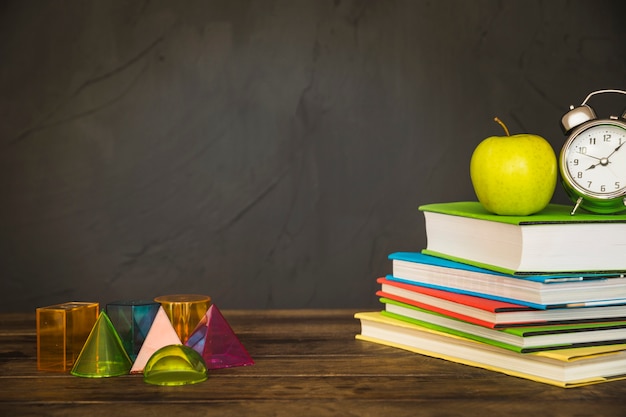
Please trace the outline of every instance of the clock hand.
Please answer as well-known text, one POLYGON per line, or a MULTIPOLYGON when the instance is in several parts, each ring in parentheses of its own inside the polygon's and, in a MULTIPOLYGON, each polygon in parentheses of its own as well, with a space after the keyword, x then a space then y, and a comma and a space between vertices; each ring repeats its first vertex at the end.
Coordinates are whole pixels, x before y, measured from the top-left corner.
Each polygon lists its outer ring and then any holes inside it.
POLYGON ((599 162, 588 167, 586 170, 589 170, 594 168, 599 165, 606 166, 610 163, 607 156, 607 158, 595 158, 600 160, 599 161, 599 162))
POLYGON ((622 146, 625 142, 623 142, 612 151, 607 157, 599 158, 592 155, 586 154, 581 154, 597 160, 598 160, 598 163, 590 165, 586 170, 594 169, 595 167, 599 165, 606 166, 610 163, 609 158, 614 155, 617 151, 619 151, 622 146))
POLYGON ((581 155, 589 157, 600 161, 603 158, 598 157, 585 153, 577 152, 581 155))
POLYGON ((619 151, 622 146, 625 142, 623 142, 618 146, 606 157, 602 158, 598 158, 594 156, 586 154, 585 155, 598 160, 599 162, 588 167, 586 170, 589 170, 594 168, 599 165, 606 166, 610 163, 609 158, 614 155, 617 151, 619 151))
POLYGON ((613 150, 613 152, 606 157, 607 160, 620 149, 625 142, 622 143, 613 150))
POLYGON ((605 158, 601 158, 585 153, 583 153, 579 151, 578 154, 594 159, 598 160, 599 162, 588 167, 586 170, 589 170, 594 168, 598 165, 605 165, 608 163, 608 159, 606 163, 602 163, 602 160, 605 158))

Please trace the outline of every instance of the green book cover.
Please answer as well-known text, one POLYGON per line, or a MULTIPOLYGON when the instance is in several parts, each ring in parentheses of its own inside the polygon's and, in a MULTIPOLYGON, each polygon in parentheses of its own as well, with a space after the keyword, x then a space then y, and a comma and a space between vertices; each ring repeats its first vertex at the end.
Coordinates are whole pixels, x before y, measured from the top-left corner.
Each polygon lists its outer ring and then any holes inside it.
POLYGON ((461 201, 455 202, 428 204, 418 207, 425 215, 428 244, 423 253, 510 274, 525 274, 529 275, 571 272, 605 272, 626 270, 626 260, 622 255, 626 237, 626 214, 592 214, 581 211, 572 216, 568 205, 550 204, 538 213, 526 216, 506 216, 490 213, 477 201, 461 201), (583 235, 585 244, 578 241, 583 235), (571 238, 580 231, 579 238, 571 238))
POLYGON ((450 334, 472 340, 495 346, 520 353, 524 353, 525 350, 517 346, 502 343, 485 338, 436 325, 397 314, 386 311, 382 311, 381 314, 385 316, 389 317, 415 325, 419 327, 422 327, 450 334))
MULTIPOLYGON (((522 353, 526 353, 531 352, 572 347, 570 343, 559 344, 529 347, 523 347, 502 342, 468 332, 453 328, 387 311, 383 311, 383 314, 413 324, 446 333, 489 344, 522 353)), ((485 328, 485 331, 507 333, 521 338, 539 335, 567 333, 597 329, 604 328, 608 329, 613 328, 622 328, 626 327, 626 321, 614 322, 585 323, 564 325, 554 325, 523 327, 517 327, 501 329, 493 329, 485 328)), ((385 304, 391 304, 399 306, 403 308, 410 309, 431 315, 441 317, 454 321, 463 322, 461 320, 428 310, 383 297, 379 301, 385 304)), ((479 326, 474 324, 468 323, 469 326, 479 326)))
MULTIPOLYGON (((513 269, 502 267, 484 262, 479 262, 477 261, 454 256, 444 253, 427 249, 424 249, 420 252, 426 255, 449 260, 458 263, 471 265, 480 268, 490 270, 501 273, 515 276, 536 275, 547 275, 541 271, 534 273, 525 273, 517 271, 513 269)), ((575 273, 571 273, 572 276, 575 273)))
POLYGON ((418 206, 420 211, 431 212, 478 219, 517 225, 548 224, 559 223, 591 223, 616 222, 621 223, 626 222, 626 214, 593 214, 580 211, 573 215, 570 214, 572 207, 566 205, 554 204, 550 204, 543 210, 537 213, 526 216, 507 216, 494 214, 487 211, 479 201, 460 201, 458 202, 436 203, 418 206))

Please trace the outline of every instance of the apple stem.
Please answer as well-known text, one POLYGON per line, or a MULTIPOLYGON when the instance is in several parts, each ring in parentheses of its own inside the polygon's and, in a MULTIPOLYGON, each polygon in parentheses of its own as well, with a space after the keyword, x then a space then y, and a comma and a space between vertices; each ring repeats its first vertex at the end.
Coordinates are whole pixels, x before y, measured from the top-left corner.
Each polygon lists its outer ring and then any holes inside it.
POLYGON ((494 117, 494 121, 498 123, 504 129, 506 136, 510 136, 510 135, 509 131, 507 127, 498 117, 494 117))

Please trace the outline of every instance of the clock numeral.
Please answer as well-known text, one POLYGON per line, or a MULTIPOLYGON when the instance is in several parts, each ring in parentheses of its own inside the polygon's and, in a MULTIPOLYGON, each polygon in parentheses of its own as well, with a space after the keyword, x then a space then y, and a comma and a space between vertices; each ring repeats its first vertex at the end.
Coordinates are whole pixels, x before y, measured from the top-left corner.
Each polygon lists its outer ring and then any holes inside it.
POLYGON ((616 189, 620 189, 620 182, 618 181, 616 181, 614 185, 615 185, 615 189, 618 190, 616 189))
POLYGON ((605 192, 606 191, 606 187, 604 184, 600 186, 600 190, 601 192, 605 192))
POLYGON ((590 137, 589 140, 589 144, 591 145, 595 145, 596 143, 596 138, 594 137, 590 137))
POLYGON ((584 172, 581 171, 577 172, 577 178, 579 178, 579 179, 583 177, 583 173, 584 172))
POLYGON ((604 134, 603 137, 603 141, 606 142, 611 142, 611 134, 604 134))
POLYGON ((588 181, 588 183, 587 188, 591 188, 592 184, 592 181, 588 181))
POLYGON ((579 161, 578 159, 574 159, 572 162, 574 166, 578 166, 579 165, 579 161))

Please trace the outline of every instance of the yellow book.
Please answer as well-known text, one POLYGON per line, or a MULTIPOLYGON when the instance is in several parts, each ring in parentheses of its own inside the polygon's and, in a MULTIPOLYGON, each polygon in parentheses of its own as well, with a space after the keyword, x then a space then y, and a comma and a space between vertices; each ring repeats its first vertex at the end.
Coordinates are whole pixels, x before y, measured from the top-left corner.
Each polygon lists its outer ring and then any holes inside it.
POLYGON ((532 380, 565 388, 575 387, 617 380, 626 378, 626 344, 620 344, 555 350, 524 354, 430 329, 385 316, 378 312, 361 312, 354 315, 361 323, 361 333, 356 335, 356 339, 368 341, 406 350, 429 356, 532 380))

